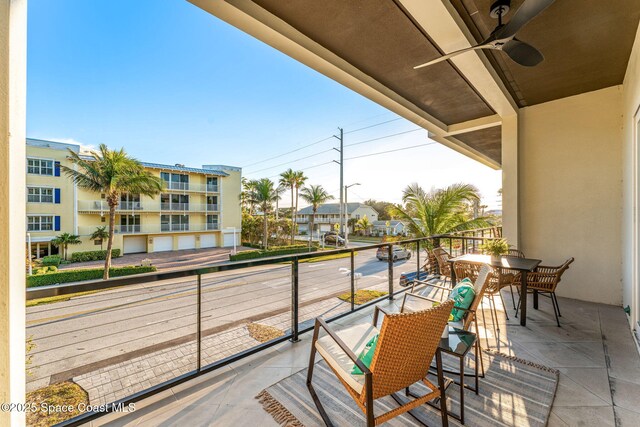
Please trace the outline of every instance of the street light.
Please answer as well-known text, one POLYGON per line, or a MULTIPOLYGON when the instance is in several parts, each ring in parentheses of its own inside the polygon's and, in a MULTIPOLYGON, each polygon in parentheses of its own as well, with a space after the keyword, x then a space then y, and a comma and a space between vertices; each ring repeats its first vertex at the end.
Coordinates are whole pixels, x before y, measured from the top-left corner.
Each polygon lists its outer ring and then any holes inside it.
POLYGON ((347 189, 353 186, 362 185, 359 183, 355 183, 350 185, 345 185, 344 190, 345 201, 344 214, 344 222, 345 228, 344 226, 345 234, 345 249, 348 245, 348 231, 349 233, 348 224, 348 213, 347 194, 347 189))

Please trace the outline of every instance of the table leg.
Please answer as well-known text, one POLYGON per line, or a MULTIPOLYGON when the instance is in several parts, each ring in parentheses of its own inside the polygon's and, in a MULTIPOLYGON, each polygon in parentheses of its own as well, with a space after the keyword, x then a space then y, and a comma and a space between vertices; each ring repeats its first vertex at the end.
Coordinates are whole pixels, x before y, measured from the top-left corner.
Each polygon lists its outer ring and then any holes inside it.
POLYGON ((538 310, 538 292, 539 291, 535 290, 533 292, 533 305, 534 309, 538 310))
POLYGON ((527 299, 527 272, 522 270, 521 275, 521 301, 520 305, 521 315, 520 323, 522 326, 526 326, 526 321, 527 299))
POLYGON ((464 357, 460 357, 460 368, 459 366, 460 376, 459 378, 460 382, 460 420, 463 425, 464 423, 464 357))

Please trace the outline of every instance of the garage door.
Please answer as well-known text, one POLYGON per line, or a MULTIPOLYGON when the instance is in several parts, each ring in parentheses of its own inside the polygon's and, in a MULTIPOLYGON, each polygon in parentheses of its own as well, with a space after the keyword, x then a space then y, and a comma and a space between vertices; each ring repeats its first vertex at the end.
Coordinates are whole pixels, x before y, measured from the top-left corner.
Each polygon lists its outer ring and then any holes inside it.
POLYGON ((210 248, 215 247, 217 246, 217 242, 216 235, 214 234, 203 234, 205 235, 201 235, 201 248, 210 248))
MULTIPOLYGON (((234 244, 234 234, 232 233, 225 233, 224 236, 224 247, 232 247, 234 244)), ((236 243, 237 245, 237 240, 236 243)))
POLYGON ((178 248, 179 250, 188 249, 195 249, 195 245, 196 241, 194 235, 188 235, 184 236, 180 235, 182 236, 178 236, 178 248))
POLYGON ((147 252, 147 240, 146 236, 125 236, 123 243, 123 253, 126 254, 139 253, 143 253, 147 252))
POLYGON ((153 243, 153 252, 169 251, 173 250, 173 236, 163 236, 161 237, 155 237, 153 243))

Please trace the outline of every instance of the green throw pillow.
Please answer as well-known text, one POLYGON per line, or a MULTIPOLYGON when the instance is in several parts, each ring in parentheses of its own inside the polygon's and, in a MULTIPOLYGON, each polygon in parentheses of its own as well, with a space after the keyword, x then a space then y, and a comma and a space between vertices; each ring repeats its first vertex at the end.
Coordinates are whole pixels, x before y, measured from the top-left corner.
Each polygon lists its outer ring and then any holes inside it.
MULTIPOLYGON (((370 340, 365 346, 358 356, 358 359, 361 360, 366 367, 369 367, 372 361, 375 350, 378 340, 378 333, 370 339, 370 340)), ((363 373, 359 367, 355 363, 352 369, 351 374, 356 375, 363 375, 363 373)))
POLYGON ((455 321, 459 321, 463 319, 466 311, 455 308, 456 307, 468 309, 472 303, 475 297, 475 292, 472 281, 467 278, 458 283, 451 292, 449 298, 454 301, 454 307, 451 312, 452 320, 455 321))

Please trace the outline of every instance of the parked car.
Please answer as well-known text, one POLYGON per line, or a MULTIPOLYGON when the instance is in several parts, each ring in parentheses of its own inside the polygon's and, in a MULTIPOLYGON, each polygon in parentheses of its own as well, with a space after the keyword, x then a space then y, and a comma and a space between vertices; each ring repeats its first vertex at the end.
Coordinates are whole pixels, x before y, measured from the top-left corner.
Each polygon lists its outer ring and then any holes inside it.
MULTIPOLYGON (((392 257, 393 262, 394 262, 400 259, 405 259, 409 260, 411 257, 411 252, 405 248, 401 246, 393 246, 392 254, 393 258, 392 257)), ((376 256, 379 261, 388 260, 388 247, 380 247, 377 251, 376 256)))
POLYGON ((345 239, 340 236, 335 232, 328 232, 323 235, 323 239, 325 244, 340 246, 344 246, 345 244, 345 239))

